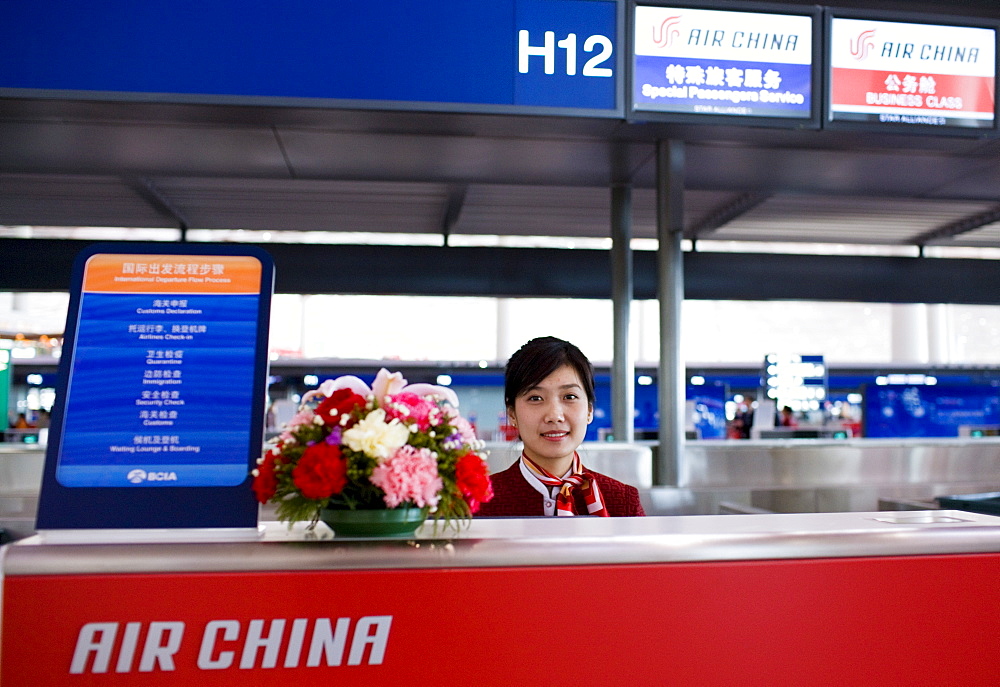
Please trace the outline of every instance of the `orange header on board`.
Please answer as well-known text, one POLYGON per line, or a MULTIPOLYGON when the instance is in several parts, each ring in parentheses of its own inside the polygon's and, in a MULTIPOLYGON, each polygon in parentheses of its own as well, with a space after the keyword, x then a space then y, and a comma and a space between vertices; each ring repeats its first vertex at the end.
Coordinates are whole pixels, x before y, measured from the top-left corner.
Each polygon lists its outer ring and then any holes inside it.
POLYGON ((84 272, 82 290, 86 292, 117 293, 237 294, 259 294, 261 286, 262 267, 258 259, 249 256, 161 254, 95 254, 87 260, 84 272))

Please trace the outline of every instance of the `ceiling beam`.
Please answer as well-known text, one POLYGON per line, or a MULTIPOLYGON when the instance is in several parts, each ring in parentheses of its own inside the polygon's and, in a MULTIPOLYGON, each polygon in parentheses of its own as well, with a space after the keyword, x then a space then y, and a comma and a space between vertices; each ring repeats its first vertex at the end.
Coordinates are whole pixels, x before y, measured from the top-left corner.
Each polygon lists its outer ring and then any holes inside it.
POLYGON ((449 238, 457 224, 466 200, 468 185, 463 184, 449 186, 445 207, 442 220, 442 232, 445 247, 449 245, 449 238))
POLYGON ((149 178, 143 177, 125 181, 139 196, 159 213, 171 218, 181 230, 182 240, 186 240, 186 232, 190 225, 185 215, 157 185, 149 178))
POLYGON ((955 237, 1000 221, 1000 204, 985 211, 959 219, 923 233, 912 239, 913 244, 922 247, 933 242, 955 237))
POLYGON ((703 219, 685 231, 685 238, 693 240, 703 238, 753 209, 770 198, 772 194, 748 192, 738 196, 733 200, 714 209, 703 219))
MULTIPOLYGON (((276 266, 276 292, 285 293, 401 295, 446 295, 492 297, 547 297, 611 299, 611 251, 582 249, 286 244, 252 244, 272 255, 276 266)), ((895 303, 953 303, 1000 305, 1000 280, 996 280, 996 261, 969 259, 927 259, 899 257, 688 252, 684 256, 685 298, 697 300, 790 300, 895 303)), ((0 239, 4 267, 0 272, 0 291, 68 291, 75 256, 92 242, 66 239, 0 239)), ((643 300, 657 297, 656 252, 634 251, 634 298, 643 300)), ((156 251, 156 243, 141 246, 156 251)), ((224 244, 235 249, 239 244, 224 244)))

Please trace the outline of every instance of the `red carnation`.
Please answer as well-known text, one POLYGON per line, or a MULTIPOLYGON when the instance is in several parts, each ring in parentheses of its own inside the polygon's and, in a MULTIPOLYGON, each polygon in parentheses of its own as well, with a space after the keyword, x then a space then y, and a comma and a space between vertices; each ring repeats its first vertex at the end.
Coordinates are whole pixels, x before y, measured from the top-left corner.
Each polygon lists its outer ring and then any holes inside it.
POLYGON ((270 500, 275 494, 277 487, 277 481, 274 470, 274 457, 269 450, 264 457, 263 462, 257 467, 257 474, 254 479, 252 487, 258 501, 263 504, 270 500))
POLYGON ((457 461, 455 476, 457 485, 469 507, 471 512, 475 513, 479 510, 481 503, 487 502, 493 498, 493 491, 485 462, 477 453, 467 453, 457 461))
POLYGON ((292 481, 305 498, 320 500, 342 491, 347 482, 346 475, 347 466, 338 446, 321 441, 306 448, 292 473, 292 481))
MULTIPOLYGON (((349 414, 359 407, 364 407, 367 399, 345 388, 337 390, 316 407, 315 414, 321 417, 327 425, 339 425, 341 416, 349 414)), ((353 422, 342 427, 349 427, 353 422)))

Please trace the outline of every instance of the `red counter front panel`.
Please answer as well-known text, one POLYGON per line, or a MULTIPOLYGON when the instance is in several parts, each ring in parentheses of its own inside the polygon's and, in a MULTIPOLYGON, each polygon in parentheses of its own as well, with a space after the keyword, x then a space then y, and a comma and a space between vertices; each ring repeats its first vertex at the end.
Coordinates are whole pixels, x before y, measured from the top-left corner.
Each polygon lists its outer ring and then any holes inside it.
POLYGON ((992 684, 1000 673, 1000 554, 946 556, 522 568, 35 576, 9 576, 3 581, 1 679, 3 687, 79 685, 537 685, 913 685, 992 684))

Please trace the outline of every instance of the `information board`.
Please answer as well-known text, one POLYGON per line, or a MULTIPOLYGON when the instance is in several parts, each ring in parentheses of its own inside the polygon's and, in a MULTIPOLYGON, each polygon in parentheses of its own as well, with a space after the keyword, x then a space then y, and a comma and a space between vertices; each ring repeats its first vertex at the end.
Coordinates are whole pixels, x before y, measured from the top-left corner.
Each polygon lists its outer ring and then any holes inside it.
POLYGON ((982 129, 995 126, 996 31, 992 28, 924 23, 908 23, 832 16, 829 20, 829 92, 828 121, 837 121, 982 129))
POLYGON ((725 406, 728 394, 726 387, 722 385, 688 385, 686 389, 686 404, 689 422, 694 429, 697 439, 704 440, 727 439, 727 420, 725 406))
POLYGON ((963 427, 1000 427, 1000 388, 986 385, 953 386, 947 385, 884 385, 865 387, 863 420, 864 436, 872 438, 943 437, 959 437, 963 427))
MULTIPOLYGON (((86 527, 119 528, 150 526, 254 526, 256 520, 241 522, 224 512, 205 522, 187 516, 206 507, 204 503, 180 509, 185 500, 232 505, 232 499, 254 506, 248 483, 250 467, 261 451, 268 317, 274 270, 267 255, 254 251, 195 248, 182 252, 162 252, 160 245, 147 245, 148 251, 119 252, 109 245, 86 252, 79 260, 63 350, 60 386, 51 429, 38 529, 86 527), (86 508, 65 519, 60 504, 67 499, 86 508), (146 506, 164 501, 171 503, 170 512, 150 515, 146 506), (120 506, 138 503, 138 513, 120 506)), ((234 511, 247 514, 247 506, 234 511)))
POLYGON ((813 15, 731 11, 642 5, 635 7, 633 71, 631 93, 634 111, 808 120, 813 116, 814 24, 818 21, 813 15))
POLYGON ((827 397, 828 385, 827 367, 823 355, 775 354, 770 354, 765 357, 761 379, 765 397, 774 401, 779 410, 787 406, 796 411, 818 410, 827 397))
POLYGON ((10 0, 0 3, 0 96, 83 98, 175 102, 458 111, 519 112, 621 116, 619 27, 622 4, 616 0, 494 0, 486 3, 461 0, 369 0, 365 2, 245 2, 241 0, 106 0, 100 3, 40 3, 33 0, 10 0))

